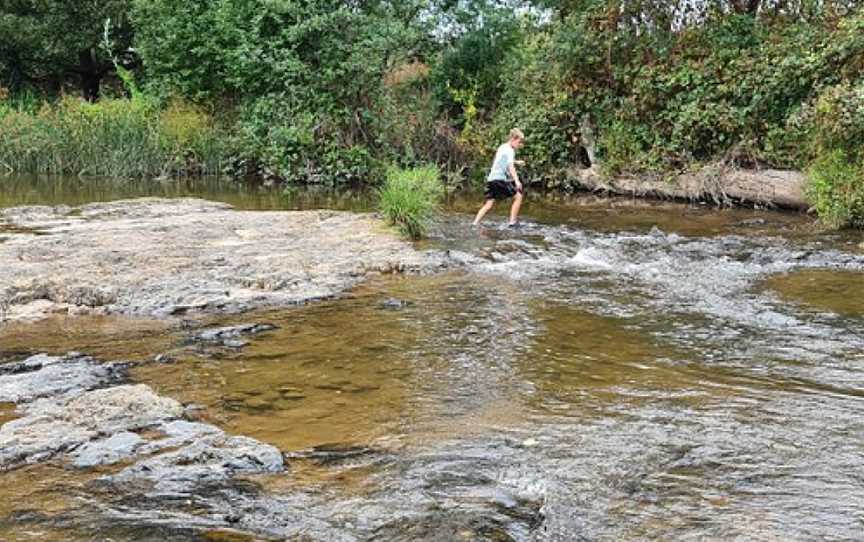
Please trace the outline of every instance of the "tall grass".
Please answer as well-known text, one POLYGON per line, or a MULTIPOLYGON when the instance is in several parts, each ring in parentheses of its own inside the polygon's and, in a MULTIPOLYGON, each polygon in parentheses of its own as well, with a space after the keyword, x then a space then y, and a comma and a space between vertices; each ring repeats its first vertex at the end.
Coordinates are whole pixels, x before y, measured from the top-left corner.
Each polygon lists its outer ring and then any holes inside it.
POLYGON ((408 169, 392 167, 388 170, 385 185, 378 191, 379 199, 378 208, 391 225, 396 226, 405 236, 416 240, 425 235, 429 222, 434 215, 444 193, 444 189, 440 179, 440 172, 437 166, 429 165, 408 169))
POLYGON ((104 99, 97 103, 89 103, 77 98, 63 97, 57 101, 34 107, 31 101, 27 107, 10 99, 0 100, 0 171, 24 173, 111 176, 129 178, 194 173, 218 173, 225 153, 225 139, 207 114, 187 104, 175 101, 163 109, 153 100, 140 97, 132 99, 104 99))

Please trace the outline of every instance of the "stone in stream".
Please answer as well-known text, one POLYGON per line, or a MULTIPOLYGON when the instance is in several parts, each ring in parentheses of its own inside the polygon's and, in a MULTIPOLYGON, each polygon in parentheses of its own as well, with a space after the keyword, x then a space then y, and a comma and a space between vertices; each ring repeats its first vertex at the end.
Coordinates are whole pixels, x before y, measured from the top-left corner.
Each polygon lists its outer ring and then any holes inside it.
POLYGON ((278 329, 275 325, 267 323, 255 323, 206 329, 192 334, 186 338, 185 343, 194 346, 199 352, 215 356, 219 356, 219 350, 213 351, 212 347, 238 350, 249 345, 249 341, 241 338, 245 336, 254 335, 278 329))
POLYGON ((157 493, 192 494, 203 484, 227 480, 237 474, 275 473, 283 471, 284 465, 281 452, 276 448, 247 437, 237 436, 228 436, 221 432, 200 438, 178 450, 169 452, 139 461, 115 475, 105 477, 102 481, 122 484, 134 480, 143 480, 153 482, 153 491, 157 493))
POLYGON ((764 218, 752 218, 750 219, 746 219, 733 224, 733 226, 743 227, 764 226, 768 223, 764 218))
POLYGON ((265 323, 256 323, 207 329, 194 334, 189 339, 190 342, 208 342, 225 343, 245 335, 253 335, 277 329, 279 328, 273 324, 265 323))
POLYGON ((59 357, 42 354, 32 356, 20 362, 0 365, 0 402, 20 403, 63 393, 73 393, 106 385, 113 382, 118 382, 125 377, 125 365, 121 364, 100 363, 87 356, 71 352, 68 356, 59 357))
POLYGON ((157 354, 153 359, 154 363, 166 364, 170 364, 174 363, 178 360, 169 354, 157 354))
POLYGON ((393 310, 400 310, 412 305, 414 304, 411 301, 403 300, 391 297, 384 300, 379 304, 382 309, 393 310))
POLYGON ((198 483, 228 479, 237 473, 277 472, 283 469, 282 455, 276 448, 245 437, 229 436, 214 426, 180 419, 185 413, 184 407, 173 399, 157 395, 147 385, 116 385, 123 375, 117 371, 126 364, 99 363, 91 358, 79 354, 57 357, 42 354, 0 367, 0 401, 17 403, 20 417, 0 426, 0 471, 57 457, 67 457, 75 467, 86 468, 145 457, 118 474, 119 479, 141 478, 152 481, 160 488, 170 487, 177 491, 193 492, 198 483), (164 438, 145 438, 133 431, 155 428, 164 438))
POLYGON ((76 394, 40 399, 19 407, 24 416, 0 426, 0 469, 7 469, 22 464, 39 462, 59 453, 71 450, 98 437, 153 426, 165 420, 178 417, 183 414, 183 407, 173 399, 157 396, 147 385, 123 385, 76 394))

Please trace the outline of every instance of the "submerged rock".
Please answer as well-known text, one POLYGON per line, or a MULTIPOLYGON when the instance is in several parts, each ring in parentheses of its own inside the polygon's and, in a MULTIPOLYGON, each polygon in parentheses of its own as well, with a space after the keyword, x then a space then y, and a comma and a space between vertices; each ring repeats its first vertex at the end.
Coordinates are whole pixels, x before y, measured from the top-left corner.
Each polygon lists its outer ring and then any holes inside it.
POLYGON ((177 359, 175 357, 169 354, 159 354, 153 357, 153 363, 168 364, 176 363, 177 359))
POLYGON ((381 302, 379 306, 383 309, 392 310, 400 310, 410 306, 413 304, 411 301, 394 298, 387 298, 381 302))
POLYGON ((267 323, 257 323, 255 324, 246 324, 208 329, 195 334, 190 339, 194 341, 217 342, 222 342, 229 339, 235 339, 244 335, 252 335, 277 329, 277 326, 267 323))
POLYGON ((255 323, 213 328, 204 330, 193 334, 185 341, 189 344, 213 345, 236 349, 242 348, 251 344, 247 341, 241 338, 250 335, 256 335, 261 333, 278 329, 278 326, 267 323, 255 323))

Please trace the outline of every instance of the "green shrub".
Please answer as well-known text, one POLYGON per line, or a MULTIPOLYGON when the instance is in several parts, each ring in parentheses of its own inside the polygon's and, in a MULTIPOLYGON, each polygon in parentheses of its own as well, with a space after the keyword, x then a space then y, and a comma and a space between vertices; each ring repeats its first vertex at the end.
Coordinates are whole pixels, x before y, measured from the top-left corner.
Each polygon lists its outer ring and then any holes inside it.
POLYGON ((384 186, 378 191, 379 201, 378 208, 390 224, 395 226, 406 236, 415 240, 421 238, 425 233, 429 222, 437 208, 444 191, 439 170, 434 164, 409 169, 389 168, 384 186))
POLYGON ((816 159, 807 170, 808 178, 807 195, 823 223, 833 228, 852 227, 864 227, 864 167, 859 163, 853 162, 843 150, 837 149, 816 159))

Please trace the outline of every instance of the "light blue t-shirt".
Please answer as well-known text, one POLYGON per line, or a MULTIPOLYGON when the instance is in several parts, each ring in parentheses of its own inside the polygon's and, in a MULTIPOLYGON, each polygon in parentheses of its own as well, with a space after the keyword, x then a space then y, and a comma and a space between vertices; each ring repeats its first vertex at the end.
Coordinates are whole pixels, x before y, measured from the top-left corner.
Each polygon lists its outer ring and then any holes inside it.
POLYGON ((505 143, 498 147, 489 175, 486 182, 499 180, 504 181, 508 180, 509 176, 509 166, 513 164, 515 160, 515 151, 509 143, 505 143))

